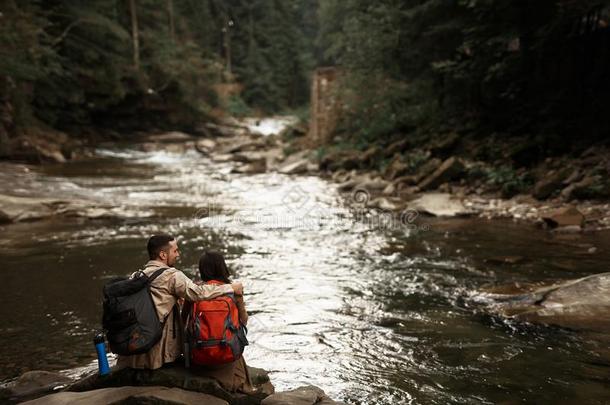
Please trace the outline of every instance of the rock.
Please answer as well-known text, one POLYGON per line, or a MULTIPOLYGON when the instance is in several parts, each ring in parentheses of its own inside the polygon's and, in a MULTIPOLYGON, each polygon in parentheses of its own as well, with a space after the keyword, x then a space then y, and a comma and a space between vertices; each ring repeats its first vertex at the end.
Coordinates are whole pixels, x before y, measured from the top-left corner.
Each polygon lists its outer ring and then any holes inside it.
POLYGON ((176 142, 193 141, 194 137, 185 133, 176 131, 169 132, 160 134, 151 135, 147 137, 148 141, 153 142, 169 143, 176 142))
POLYGON ((409 208, 420 212, 427 213, 434 216, 447 216, 470 215, 474 213, 465 207, 461 201, 446 193, 426 193, 409 203, 409 208))
POLYGON ((419 177, 417 176, 412 175, 408 175, 406 176, 402 176, 395 179, 394 180, 394 184, 400 189, 402 185, 416 185, 419 181, 419 177))
POLYGON ((196 371, 179 366, 175 366, 155 370, 113 369, 110 375, 101 377, 96 373, 84 378, 69 386, 65 391, 76 392, 82 392, 113 387, 137 386, 177 388, 184 390, 211 395, 232 404, 246 405, 259 404, 262 399, 273 393, 274 389, 269 380, 268 375, 264 370, 248 367, 256 391, 250 394, 230 392, 225 389, 213 378, 197 375, 196 371))
POLYGON ((256 174, 265 173, 267 170, 267 160, 263 158, 257 161, 252 162, 247 164, 235 167, 231 171, 232 173, 251 174, 256 174))
POLYGON ((451 157, 442 163, 440 167, 418 184, 418 187, 422 190, 426 190, 433 189, 439 186, 443 183, 454 180, 461 176, 464 172, 464 165, 456 157, 451 157))
POLYGON ((456 147, 460 140, 460 136, 454 132, 452 132, 440 137, 430 146, 430 150, 436 155, 445 156, 453 151, 456 147))
POLYGON ((314 162, 308 162, 307 165, 307 172, 310 173, 315 173, 319 172, 319 164, 318 164, 314 162))
POLYGON ((379 192, 387 187, 390 183, 380 178, 377 178, 373 179, 365 180, 359 183, 356 188, 360 189, 364 189, 370 192, 379 192))
POLYGON ((238 141, 234 144, 227 146, 221 153, 233 153, 263 149, 266 147, 265 142, 260 140, 248 138, 244 140, 238 141))
POLYGON ((601 273, 578 279, 565 281, 546 287, 537 288, 533 291, 523 294, 503 296, 499 295, 491 296, 495 301, 491 307, 492 311, 506 317, 527 322, 558 326, 578 330, 605 333, 610 333, 610 273, 601 273))
POLYGON ((553 233, 566 234, 574 234, 582 232, 582 227, 578 225, 567 225, 569 226, 564 226, 556 228, 552 230, 553 233))
POLYGON ((17 160, 21 160, 36 163, 48 162, 57 163, 63 163, 67 160, 62 153, 59 144, 36 138, 24 138, 22 139, 15 139, 16 146, 12 146, 12 156, 17 160))
POLYGON ((564 181, 570 173, 566 170, 560 170, 558 171, 549 173, 546 177, 542 179, 535 184, 533 192, 533 196, 539 200, 543 200, 548 198, 556 191, 561 189, 564 181))
POLYGON ((6 218, 11 222, 15 222, 37 220, 47 218, 53 216, 54 214, 53 206, 58 206, 61 202, 60 201, 47 198, 35 198, 11 196, 0 194, 0 209, 6 218))
POLYGON ((369 208, 376 208, 380 210, 390 211, 394 211, 399 209, 400 207, 396 204, 383 197, 379 197, 374 199, 367 202, 366 205, 369 208))
POLYGON ((397 189, 396 183, 390 183, 383 189, 382 194, 385 195, 392 195, 396 193, 397 189))
POLYGON ((579 199, 605 199, 610 197, 610 183, 607 176, 603 175, 597 175, 593 176, 587 177, 575 184, 570 196, 579 199))
POLYGON ((582 173, 578 168, 573 170, 569 176, 563 181, 563 185, 569 185, 578 181, 582 178, 583 173, 582 173))
POLYGON ((305 149, 300 151, 289 155, 283 160, 283 164, 286 165, 304 160, 308 160, 309 157, 311 153, 311 151, 307 149, 305 149))
POLYGON ((5 224, 11 223, 13 222, 11 218, 8 214, 1 210, 0 211, 0 225, 5 224))
POLYGON ((233 154, 233 160, 238 162, 247 163, 254 163, 259 162, 262 160, 266 160, 266 152, 254 151, 244 151, 233 154))
POLYGON ((353 179, 351 179, 344 182, 338 185, 338 190, 341 192, 345 192, 353 190, 361 181, 361 179, 357 178, 353 179))
POLYGON ((406 150, 410 147, 410 143, 408 139, 402 139, 397 141, 396 141, 389 145, 384 151, 384 155, 390 157, 391 157, 397 154, 401 153, 406 150))
POLYGON ((207 156, 208 155, 216 148, 216 142, 210 139, 199 139, 195 144, 195 149, 199 152, 207 156))
POLYGON ((376 146, 371 146, 365 151, 361 154, 359 158, 361 167, 371 166, 376 160, 376 158, 379 154, 379 150, 376 146))
POLYGON ((436 158, 432 158, 427 161, 419 168, 415 177, 416 181, 412 184, 416 184, 439 168, 442 163, 441 159, 436 158))
POLYGON ((361 166, 361 160, 359 154, 360 153, 356 151, 352 151, 352 153, 348 155, 339 161, 339 167, 348 170, 359 169, 361 166))
POLYGON ((277 170, 281 173, 286 174, 296 174, 305 173, 308 171, 309 161, 304 159, 298 161, 289 163, 285 163, 277 170))
POLYGON ((398 177, 404 176, 408 174, 411 168, 407 164, 402 162, 399 156, 395 157, 391 163, 387 166, 384 172, 384 176, 389 179, 393 180, 398 177))
POLYGON ((123 387, 99 389, 85 392, 62 392, 46 396, 26 403, 32 405, 61 405, 84 404, 98 404, 102 405, 119 404, 147 405, 156 404, 189 405, 228 405, 230 402, 206 394, 184 390, 179 388, 169 388, 160 386, 146 387, 125 386, 123 387))
POLYGON ((577 198, 586 194, 586 190, 590 188, 595 182, 597 178, 590 176, 586 176, 580 181, 569 185, 561 191, 561 197, 568 201, 577 198))
POLYGON ((343 182, 347 181, 350 176, 349 172, 343 169, 342 169, 333 173, 331 177, 333 181, 340 183, 343 182))
POLYGON ((233 157, 233 155, 229 154, 212 154, 211 157, 212 161, 217 162, 219 163, 232 161, 233 157))
POLYGON ((8 384, 2 391, 0 395, 0 399, 4 398, 16 400, 22 400, 43 395, 64 387, 73 381, 69 378, 61 374, 45 371, 35 370, 26 372, 16 380, 8 384))
POLYGON ((266 398, 261 403, 261 405, 332 405, 334 404, 341 405, 344 403, 334 401, 325 394, 323 390, 314 386, 303 386, 290 391, 273 394, 266 398))
POLYGON ((577 226, 582 227, 584 223, 585 218, 583 214, 576 208, 572 206, 568 206, 556 210, 550 213, 542 215, 542 219, 552 228, 568 226, 577 226))

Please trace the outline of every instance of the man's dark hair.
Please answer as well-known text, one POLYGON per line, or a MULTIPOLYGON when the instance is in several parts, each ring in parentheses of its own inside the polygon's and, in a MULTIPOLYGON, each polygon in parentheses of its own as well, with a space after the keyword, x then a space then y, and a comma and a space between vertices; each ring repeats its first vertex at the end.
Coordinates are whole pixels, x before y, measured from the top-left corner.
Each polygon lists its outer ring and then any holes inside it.
POLYGON ((172 241, 176 239, 172 236, 167 234, 162 234, 160 235, 154 235, 148 240, 147 247, 148 252, 150 260, 158 259, 160 252, 172 241))

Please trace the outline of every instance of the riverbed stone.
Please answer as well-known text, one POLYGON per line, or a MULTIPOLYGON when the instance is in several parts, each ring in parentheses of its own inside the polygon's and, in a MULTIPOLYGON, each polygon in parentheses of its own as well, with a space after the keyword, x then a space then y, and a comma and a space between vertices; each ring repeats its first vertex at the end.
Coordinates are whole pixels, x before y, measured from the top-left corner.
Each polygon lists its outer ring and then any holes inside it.
POLYGON ((25 404, 34 405, 71 405, 75 404, 124 405, 149 405, 156 404, 161 405, 165 404, 170 405, 228 405, 230 402, 206 394, 184 390, 179 388, 171 388, 160 386, 143 387, 137 386, 124 386, 126 387, 106 388, 83 392, 63 392, 50 395, 30 401, 25 404))
POLYGON ((182 132, 176 131, 169 132, 151 135, 147 137, 148 141, 153 142, 169 143, 190 141, 194 139, 194 137, 188 134, 182 132))
POLYGON ((565 169, 549 173, 549 174, 535 184, 533 192, 533 195, 536 199, 541 200, 547 199, 549 197, 555 192, 561 190, 563 185, 564 180, 570 175, 569 169, 565 169))
POLYGON ((1 224, 5 224, 12 223, 13 222, 10 216, 5 212, 0 209, 0 226, 1 224))
POLYGON ((293 390, 274 394, 264 399, 260 405, 341 405, 345 404, 342 402, 334 401, 328 397, 322 389, 314 386, 303 386, 293 390))
POLYGON ((408 208, 419 212, 435 216, 449 217, 469 215, 473 213, 472 210, 467 209, 461 201, 448 193, 425 193, 409 203, 408 208))
POLYGON ((56 389, 63 387, 72 382, 70 378, 58 373, 39 370, 33 370, 25 373, 16 380, 9 384, 0 391, 0 399, 20 401, 52 392, 56 389))
POLYGON ((309 161, 306 159, 302 159, 295 162, 291 162, 285 163, 279 167, 278 172, 285 174, 298 174, 305 173, 309 171, 309 161))
POLYGON ((259 404, 262 399, 273 393, 274 389, 265 370, 250 367, 248 368, 253 384, 257 390, 250 394, 229 392, 225 389, 213 378, 197 375, 196 370, 187 369, 181 366, 177 365, 170 367, 165 367, 154 370, 139 370, 127 368, 121 369, 113 369, 110 375, 101 378, 96 372, 82 379, 69 386, 65 391, 83 392, 103 388, 129 386, 153 386, 174 387, 210 395, 223 399, 232 405, 250 405, 259 404))
POLYGON ((208 155, 215 149, 217 145, 216 142, 211 139, 199 139, 195 144, 195 149, 200 153, 207 156, 208 155))
POLYGON ((442 184, 456 179, 464 173, 465 168, 462 162, 458 158, 452 157, 443 162, 440 167, 418 184, 418 187, 422 190, 428 190, 436 188, 442 184))
POLYGON ((585 217, 576 207, 572 206, 566 206, 542 215, 542 219, 552 228, 571 226, 577 226, 582 227, 584 223, 585 217))
POLYGON ((411 168, 406 163, 402 162, 399 156, 396 156, 392 161, 386 168, 384 172, 384 175, 387 179, 392 180, 396 179, 398 177, 404 176, 408 174, 411 168))
POLYGON ((587 276, 579 279, 557 282, 545 287, 539 287, 530 292, 522 294, 494 297, 498 301, 492 305, 493 311, 503 316, 526 322, 557 326, 576 330, 610 334, 610 272, 587 276))

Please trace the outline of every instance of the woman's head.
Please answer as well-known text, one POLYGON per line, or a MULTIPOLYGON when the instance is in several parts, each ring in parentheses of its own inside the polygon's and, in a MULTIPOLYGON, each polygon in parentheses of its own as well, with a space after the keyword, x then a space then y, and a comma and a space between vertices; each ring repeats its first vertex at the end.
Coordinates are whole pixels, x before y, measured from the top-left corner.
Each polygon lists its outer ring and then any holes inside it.
POLYGON ((212 280, 217 280, 226 283, 230 283, 230 275, 223 256, 219 252, 213 251, 206 251, 201 255, 199 262, 199 270, 201 278, 204 282, 212 280))

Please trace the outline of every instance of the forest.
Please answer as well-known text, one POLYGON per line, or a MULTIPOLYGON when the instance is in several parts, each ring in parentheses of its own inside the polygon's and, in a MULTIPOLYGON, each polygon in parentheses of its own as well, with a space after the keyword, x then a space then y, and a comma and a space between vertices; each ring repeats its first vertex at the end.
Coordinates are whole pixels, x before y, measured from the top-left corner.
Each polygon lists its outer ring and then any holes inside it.
POLYGON ((608 92, 609 54, 608 1, 414 0, 384 0, 371 3, 363 0, 227 0, 124 0, 102 1, 4 0, 0 17, 0 68, 3 133, 14 134, 18 128, 41 124, 65 130, 86 126, 128 127, 135 125, 182 125, 186 128, 203 119, 212 119, 219 110, 238 115, 253 111, 265 114, 304 108, 309 100, 309 82, 313 69, 322 66, 338 66, 345 72, 340 88, 346 99, 345 130, 366 141, 417 128, 434 132, 449 127, 485 133, 530 134, 557 148, 583 138, 602 139, 608 130, 609 108, 602 98, 608 92), (221 100, 222 84, 236 84, 240 90, 221 100))

